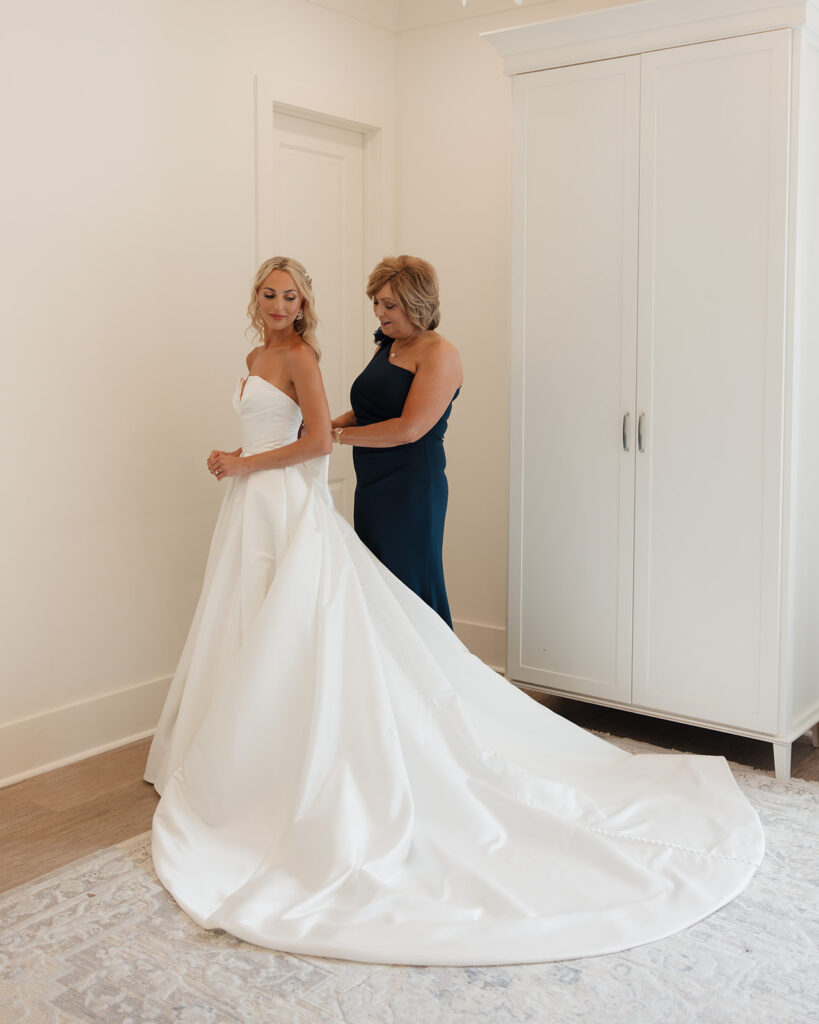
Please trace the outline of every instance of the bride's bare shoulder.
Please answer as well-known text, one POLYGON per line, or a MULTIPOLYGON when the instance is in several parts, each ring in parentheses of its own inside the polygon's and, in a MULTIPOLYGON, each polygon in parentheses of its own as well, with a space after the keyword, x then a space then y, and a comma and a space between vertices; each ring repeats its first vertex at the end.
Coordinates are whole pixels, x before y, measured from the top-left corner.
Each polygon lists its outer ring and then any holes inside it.
POLYGON ((285 360, 290 368, 313 371, 318 369, 318 362, 314 349, 304 341, 299 339, 285 349, 285 360))

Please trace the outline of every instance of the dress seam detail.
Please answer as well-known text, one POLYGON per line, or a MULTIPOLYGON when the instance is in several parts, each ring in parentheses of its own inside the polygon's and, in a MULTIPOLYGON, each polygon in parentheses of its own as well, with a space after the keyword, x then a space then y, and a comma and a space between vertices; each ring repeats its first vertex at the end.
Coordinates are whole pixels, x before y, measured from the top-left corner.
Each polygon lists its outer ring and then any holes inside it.
POLYGON ((755 866, 757 862, 735 855, 695 848, 688 847, 662 840, 643 837, 621 832, 613 832, 592 826, 586 826, 588 832, 614 839, 622 839, 650 845, 655 845, 682 852, 726 860, 751 866, 755 866))

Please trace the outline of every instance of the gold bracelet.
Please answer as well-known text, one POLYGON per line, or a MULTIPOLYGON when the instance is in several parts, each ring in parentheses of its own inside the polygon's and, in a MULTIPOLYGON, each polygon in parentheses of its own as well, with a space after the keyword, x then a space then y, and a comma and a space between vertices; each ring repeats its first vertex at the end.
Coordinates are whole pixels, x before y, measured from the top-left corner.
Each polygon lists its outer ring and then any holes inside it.
POLYGON ((336 427, 334 431, 336 443, 338 444, 342 444, 341 436, 343 432, 344 427, 336 427))

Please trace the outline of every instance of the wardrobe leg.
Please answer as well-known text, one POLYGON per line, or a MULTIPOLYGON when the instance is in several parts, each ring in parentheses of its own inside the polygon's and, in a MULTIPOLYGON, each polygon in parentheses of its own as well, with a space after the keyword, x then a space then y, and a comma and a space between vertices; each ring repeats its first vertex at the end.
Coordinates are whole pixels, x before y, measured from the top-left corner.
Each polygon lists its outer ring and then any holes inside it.
POLYGON ((775 774, 776 778, 785 781, 790 780, 791 762, 791 742, 773 742, 775 774))

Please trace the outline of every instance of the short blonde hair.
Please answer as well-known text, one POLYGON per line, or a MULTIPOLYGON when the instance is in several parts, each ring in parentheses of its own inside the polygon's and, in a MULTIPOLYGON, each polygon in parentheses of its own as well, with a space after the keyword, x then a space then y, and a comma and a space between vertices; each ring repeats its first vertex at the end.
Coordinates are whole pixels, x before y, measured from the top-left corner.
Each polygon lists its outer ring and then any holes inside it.
POLYGON ((420 258, 407 255, 402 255, 395 257, 386 257, 370 272, 365 292, 372 301, 385 284, 389 284, 398 302, 411 323, 420 331, 434 330, 440 322, 440 308, 437 273, 430 263, 420 258))
POLYGON ((247 310, 247 314, 251 322, 248 330, 252 330, 258 342, 264 342, 264 323, 258 301, 258 293, 267 277, 275 270, 281 270, 290 274, 296 284, 302 303, 300 308, 302 315, 301 320, 293 326, 313 351, 319 360, 321 351, 315 333, 318 322, 312 288, 312 280, 301 263, 291 257, 274 257, 263 262, 257 271, 252 285, 250 301, 247 310))

